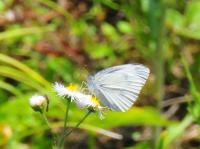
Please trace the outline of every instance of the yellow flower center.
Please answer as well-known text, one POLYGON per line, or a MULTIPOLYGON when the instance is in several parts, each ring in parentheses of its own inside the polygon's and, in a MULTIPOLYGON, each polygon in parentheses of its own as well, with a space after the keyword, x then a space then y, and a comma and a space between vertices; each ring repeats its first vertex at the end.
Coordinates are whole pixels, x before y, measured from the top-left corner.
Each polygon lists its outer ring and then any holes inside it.
POLYGON ((71 91, 78 91, 78 86, 76 85, 71 84, 66 88, 69 89, 71 91))
POLYGON ((92 99, 92 101, 97 107, 100 106, 100 103, 98 99, 94 96, 93 95, 91 101, 92 99))

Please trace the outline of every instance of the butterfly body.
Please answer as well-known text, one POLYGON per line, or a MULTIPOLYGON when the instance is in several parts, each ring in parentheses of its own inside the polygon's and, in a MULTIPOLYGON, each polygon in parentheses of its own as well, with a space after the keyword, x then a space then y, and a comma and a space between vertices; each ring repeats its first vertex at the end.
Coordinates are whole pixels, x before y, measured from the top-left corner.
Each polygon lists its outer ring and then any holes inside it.
POLYGON ((136 64, 124 64, 126 65, 121 65, 112 67, 102 70, 98 72, 93 76, 89 76, 87 80, 87 84, 89 91, 99 99, 102 103, 104 105, 110 108, 111 110, 116 111, 126 111, 133 105, 137 98, 139 93, 141 90, 147 79, 149 75, 149 69, 146 67, 142 65, 136 64))

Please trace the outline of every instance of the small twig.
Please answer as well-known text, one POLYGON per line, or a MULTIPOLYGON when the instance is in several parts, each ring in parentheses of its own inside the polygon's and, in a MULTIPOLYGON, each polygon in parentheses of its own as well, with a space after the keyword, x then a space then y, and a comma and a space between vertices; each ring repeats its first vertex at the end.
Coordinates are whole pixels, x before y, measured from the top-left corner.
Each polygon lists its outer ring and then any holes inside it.
POLYGON ((187 95, 182 96, 178 97, 177 97, 162 101, 161 106, 163 108, 171 105, 183 103, 192 101, 191 96, 187 95))
POLYGON ((181 105, 175 104, 171 106, 167 111, 163 113, 165 117, 165 118, 169 119, 171 117, 176 113, 180 106, 181 105))

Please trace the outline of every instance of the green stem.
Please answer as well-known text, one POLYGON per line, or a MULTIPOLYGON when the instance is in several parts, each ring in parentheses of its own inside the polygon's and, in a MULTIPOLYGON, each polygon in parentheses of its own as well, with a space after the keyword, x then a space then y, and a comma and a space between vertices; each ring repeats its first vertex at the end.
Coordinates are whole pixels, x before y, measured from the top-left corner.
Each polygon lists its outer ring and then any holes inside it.
POLYGON ((69 136, 73 131, 74 129, 79 127, 82 122, 89 116, 92 111, 89 111, 76 125, 75 127, 70 130, 71 131, 65 132, 65 133, 60 140, 59 144, 58 149, 62 149, 64 142, 65 137, 69 136))
MULTIPOLYGON (((64 129, 63 133, 61 135, 60 141, 59 142, 63 141, 62 140, 63 137, 64 139, 64 136, 67 130, 67 125, 69 110, 71 101, 69 99, 67 100, 66 111, 64 121, 64 127, 63 127, 64 129)), ((60 147, 60 142, 59 145, 60 147)))
MULTIPOLYGON (((151 48, 154 53, 154 61, 153 59, 154 65, 154 69, 156 78, 155 87, 155 96, 157 103, 157 107, 160 112, 161 112, 161 101, 163 100, 164 94, 164 56, 163 43, 164 37, 165 17, 165 9, 164 0, 150 0, 149 7, 149 24, 151 31, 151 45, 150 43, 151 48)), ((158 140, 161 128, 160 127, 156 127, 155 129, 154 127, 153 147, 151 148, 155 148, 157 141, 158 140)))
POLYGON ((45 112, 43 112, 41 113, 43 120, 44 118, 44 121, 48 127, 50 130, 51 128, 47 118, 45 114, 45 112))
POLYGON ((82 122, 90 115, 92 111, 89 111, 81 120, 78 124, 77 122, 77 125, 67 133, 64 135, 66 137, 71 134, 74 129, 79 127, 82 122))
MULTIPOLYGON (((49 131, 51 131, 51 127, 47 118, 45 114, 45 112, 41 112, 42 117, 44 120, 44 121, 48 127, 49 131)), ((54 135, 53 137, 53 148, 55 148, 56 144, 56 139, 54 135)), ((52 133, 52 135, 53 135, 53 134, 52 133)))
POLYGON ((64 129, 65 131, 67 127, 68 115, 71 101, 69 100, 67 101, 66 112, 64 122, 64 129))

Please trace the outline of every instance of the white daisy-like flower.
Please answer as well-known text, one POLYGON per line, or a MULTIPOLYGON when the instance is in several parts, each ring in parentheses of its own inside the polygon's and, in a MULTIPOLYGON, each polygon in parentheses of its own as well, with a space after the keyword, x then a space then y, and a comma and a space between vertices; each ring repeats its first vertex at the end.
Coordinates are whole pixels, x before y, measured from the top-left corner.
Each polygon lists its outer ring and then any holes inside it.
POLYGON ((75 96, 78 92, 78 87, 75 85, 70 84, 70 86, 66 87, 62 84, 57 82, 55 82, 53 86, 54 89, 58 95, 58 96, 63 97, 67 97, 72 99, 70 100, 74 100, 74 94, 75 96))
POLYGON ((34 95, 29 99, 29 103, 32 108, 36 111, 41 111, 47 106, 48 102, 46 97, 44 96, 38 95, 34 95))
POLYGON ((31 107, 40 106, 45 102, 46 102, 46 98, 44 96, 38 95, 34 95, 30 98, 29 103, 31 107))
POLYGON ((94 112, 96 112, 94 111, 98 112, 100 120, 101 119, 105 118, 104 117, 103 115, 103 111, 105 108, 100 105, 100 103, 96 97, 91 95, 88 95, 80 93, 75 95, 77 96, 73 98, 75 98, 75 100, 74 101, 79 108, 84 109, 88 109, 94 112))
POLYGON ((55 82, 54 86, 53 86, 55 91, 57 92, 58 96, 63 97, 67 97, 69 98, 76 103, 77 106, 82 109, 87 109, 91 110, 95 112, 96 110, 99 114, 101 120, 103 117, 102 112, 104 108, 104 107, 101 106, 99 101, 96 97, 91 95, 85 94, 79 91, 77 86, 72 84, 71 84, 67 87, 57 82, 55 82))
POLYGON ((98 106, 100 104, 92 100, 93 96, 92 98, 92 95, 88 95, 80 93, 76 95, 75 98, 75 103, 76 103, 78 107, 82 109, 83 108, 87 108, 91 107, 94 108, 98 106))

